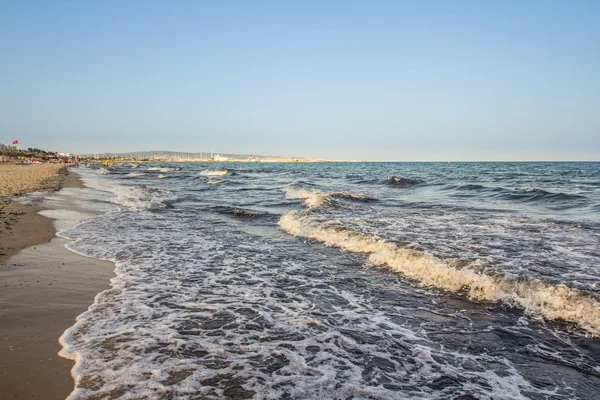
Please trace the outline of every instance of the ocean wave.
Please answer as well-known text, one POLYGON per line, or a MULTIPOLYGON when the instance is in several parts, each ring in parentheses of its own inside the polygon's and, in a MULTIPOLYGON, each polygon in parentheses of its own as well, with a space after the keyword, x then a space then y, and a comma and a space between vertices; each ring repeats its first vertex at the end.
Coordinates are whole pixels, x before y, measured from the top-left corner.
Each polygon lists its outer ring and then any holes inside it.
POLYGON ((150 222, 152 227, 164 235, 153 242, 144 234, 137 236, 141 224, 128 224, 107 238, 98 237, 107 227, 114 228, 119 217, 112 214, 70 232, 75 241, 66 246, 73 252, 115 262, 115 276, 111 281, 111 288, 96 296, 93 303, 59 339, 62 357, 76 361, 72 372, 76 386, 68 399, 110 398, 126 392, 126 398, 154 399, 173 398, 368 398, 372 399, 454 397, 466 392, 485 398, 523 398, 522 393, 538 393, 505 358, 493 352, 466 350, 441 346, 420 327, 411 328, 395 319, 396 315, 372 309, 371 294, 358 295, 349 290, 333 288, 328 280, 336 274, 310 275, 310 286, 303 288, 297 276, 310 265, 285 260, 273 273, 265 273, 263 261, 274 259, 268 242, 229 243, 222 237, 209 237, 199 230, 193 233, 171 228, 173 220, 150 222), (320 312, 326 304, 335 305, 334 312, 320 312), (386 388, 387 382, 399 382, 386 388))
POLYGON ((229 172, 229 170, 202 170, 204 171, 200 171, 198 175, 205 176, 223 176, 228 174, 229 172))
POLYGON ((111 173, 108 169, 104 167, 100 167, 100 168, 93 170, 97 173, 103 175, 109 174, 111 173))
POLYGON ((489 190, 494 188, 490 188, 480 184, 463 184, 459 185, 453 185, 447 188, 450 189, 460 191, 472 191, 489 190))
POLYGON ((232 216, 237 218, 246 219, 253 219, 266 216, 269 214, 260 213, 240 208, 236 207, 220 206, 216 206, 211 209, 220 214, 232 216))
POLYGON ((302 215, 297 211, 292 211, 280 218, 279 226, 285 231, 295 236, 310 238, 347 251, 368 254, 368 262, 374 266, 387 267, 402 274, 424 286, 433 287, 465 295, 471 299, 505 303, 523 308, 529 314, 542 316, 550 320, 561 320, 575 323, 594 336, 600 336, 600 301, 591 294, 560 284, 556 285, 533 279, 519 279, 496 275, 490 275, 478 270, 475 262, 465 266, 459 261, 441 259, 420 251, 398 247, 396 244, 387 242, 375 236, 370 236, 344 227, 334 222, 320 222, 311 217, 302 215))
POLYGON ((400 187, 405 187, 412 186, 423 183, 423 181, 421 180, 416 179, 399 177, 394 176, 390 176, 386 178, 385 183, 389 185, 400 187))
POLYGON ((508 201, 528 203, 528 202, 551 203, 580 202, 587 199, 583 195, 560 192, 552 192, 542 189, 528 187, 522 188, 509 188, 493 186, 487 186, 479 184, 458 184, 446 186, 444 190, 449 190, 454 191, 454 196, 463 196, 470 192, 486 195, 495 198, 508 201))
POLYGON ((129 186, 117 184, 112 182, 108 184, 104 182, 98 186, 99 189, 108 191, 113 193, 113 197, 108 200, 118 205, 124 206, 131 210, 154 210, 166 208, 168 207, 168 202, 174 199, 169 195, 157 189, 144 186, 129 186))
POLYGON ((298 187, 289 187, 286 191, 286 199, 302 199, 309 208, 320 206, 329 200, 326 192, 316 189, 310 189, 298 187))
POLYGON ((146 175, 145 173, 141 172, 132 172, 126 175, 128 177, 138 177, 146 175))
POLYGON ((174 172, 179 171, 182 169, 178 167, 151 167, 146 170, 150 171, 167 172, 174 172))
POLYGON ((362 202, 368 202, 377 201, 377 199, 375 198, 360 194, 356 194, 347 192, 327 192, 319 189, 307 188, 295 186, 291 186, 286 189, 286 199, 302 199, 309 208, 317 207, 326 204, 331 204, 333 199, 341 199, 362 202))
POLYGON ((504 193, 502 193, 498 196, 506 200, 511 200, 529 202, 529 201, 534 202, 538 201, 543 202, 553 202, 574 201, 578 201, 586 199, 586 197, 582 195, 559 192, 552 192, 541 189, 527 187, 513 190, 508 190, 504 193))

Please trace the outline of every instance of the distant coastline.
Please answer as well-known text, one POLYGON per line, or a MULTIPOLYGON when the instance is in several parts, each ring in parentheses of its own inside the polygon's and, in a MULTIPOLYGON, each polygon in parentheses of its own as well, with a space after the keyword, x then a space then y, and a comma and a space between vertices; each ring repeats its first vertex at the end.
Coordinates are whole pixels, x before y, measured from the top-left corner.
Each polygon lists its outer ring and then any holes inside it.
POLYGON ((306 157, 280 156, 267 156, 252 154, 231 154, 208 152, 185 152, 163 151, 142 151, 138 152, 114 153, 106 153, 84 154, 83 156, 91 159, 111 161, 138 162, 329 162, 330 160, 306 157))

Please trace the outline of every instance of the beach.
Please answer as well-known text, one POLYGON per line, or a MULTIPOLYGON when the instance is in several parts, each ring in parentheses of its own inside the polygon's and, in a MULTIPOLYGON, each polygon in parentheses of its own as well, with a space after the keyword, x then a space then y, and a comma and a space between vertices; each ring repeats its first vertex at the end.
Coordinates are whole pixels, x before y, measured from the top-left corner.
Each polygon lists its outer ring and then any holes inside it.
MULTIPOLYGON (((0 267, 0 397, 83 400, 118 397, 156 399, 326 398, 419 399, 439 398, 524 399, 595 398, 599 384, 600 308, 597 274, 600 190, 598 183, 600 163, 466 163, 462 164, 360 163, 282 164, 262 163, 117 163, 72 169, 51 191, 18 199, 32 214, 52 223, 49 232, 59 232, 51 240, 22 249, 0 267)), ((38 231, 17 214, 10 230, 38 231)))
POLYGON ((37 191, 54 191, 64 187, 82 187, 80 180, 74 176, 66 173, 66 166, 62 164, 40 164, 26 165, 0 164, 0 262, 6 261, 10 257, 25 247, 50 241, 54 236, 54 230, 51 219, 39 215, 40 207, 36 204, 24 204, 11 200, 11 198, 37 191))
POLYGON ((55 237, 54 219, 38 214, 46 208, 42 206, 44 195, 24 204, 13 200, 14 196, 39 191, 54 192, 63 188, 78 190, 84 186, 76 174, 68 173, 65 165, 53 164, 31 165, 0 165, 0 195, 5 197, 0 197, 0 263, 0 398, 22 399, 27 398, 65 399, 72 390, 74 384, 70 372, 74 362, 57 356, 61 348, 58 338, 93 301, 95 295, 108 287, 109 280, 112 276, 112 264, 74 254, 65 249, 66 239, 55 237))

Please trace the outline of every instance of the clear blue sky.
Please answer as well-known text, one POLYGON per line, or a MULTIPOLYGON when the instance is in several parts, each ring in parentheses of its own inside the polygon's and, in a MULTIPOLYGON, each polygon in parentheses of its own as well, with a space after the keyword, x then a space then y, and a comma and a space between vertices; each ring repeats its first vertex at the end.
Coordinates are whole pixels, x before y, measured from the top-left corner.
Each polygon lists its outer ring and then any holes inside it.
POLYGON ((322 157, 334 159, 413 160, 600 160, 600 1, 281 1, 52 1, 0 0, 0 143, 19 139, 22 146, 86 153, 166 149, 178 151, 209 151, 322 157))

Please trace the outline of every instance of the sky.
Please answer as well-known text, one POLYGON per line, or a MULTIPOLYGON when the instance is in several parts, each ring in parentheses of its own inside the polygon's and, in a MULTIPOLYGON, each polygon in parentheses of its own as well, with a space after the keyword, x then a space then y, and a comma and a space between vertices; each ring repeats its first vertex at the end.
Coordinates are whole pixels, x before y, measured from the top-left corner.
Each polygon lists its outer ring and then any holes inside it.
POLYGON ((600 160, 600 1, 427 1, 146 1, 54 1, 0 0, 0 143, 19 139, 21 147, 36 147, 56 151, 80 153, 162 150, 296 156, 336 159, 409 161, 510 160, 600 160))

